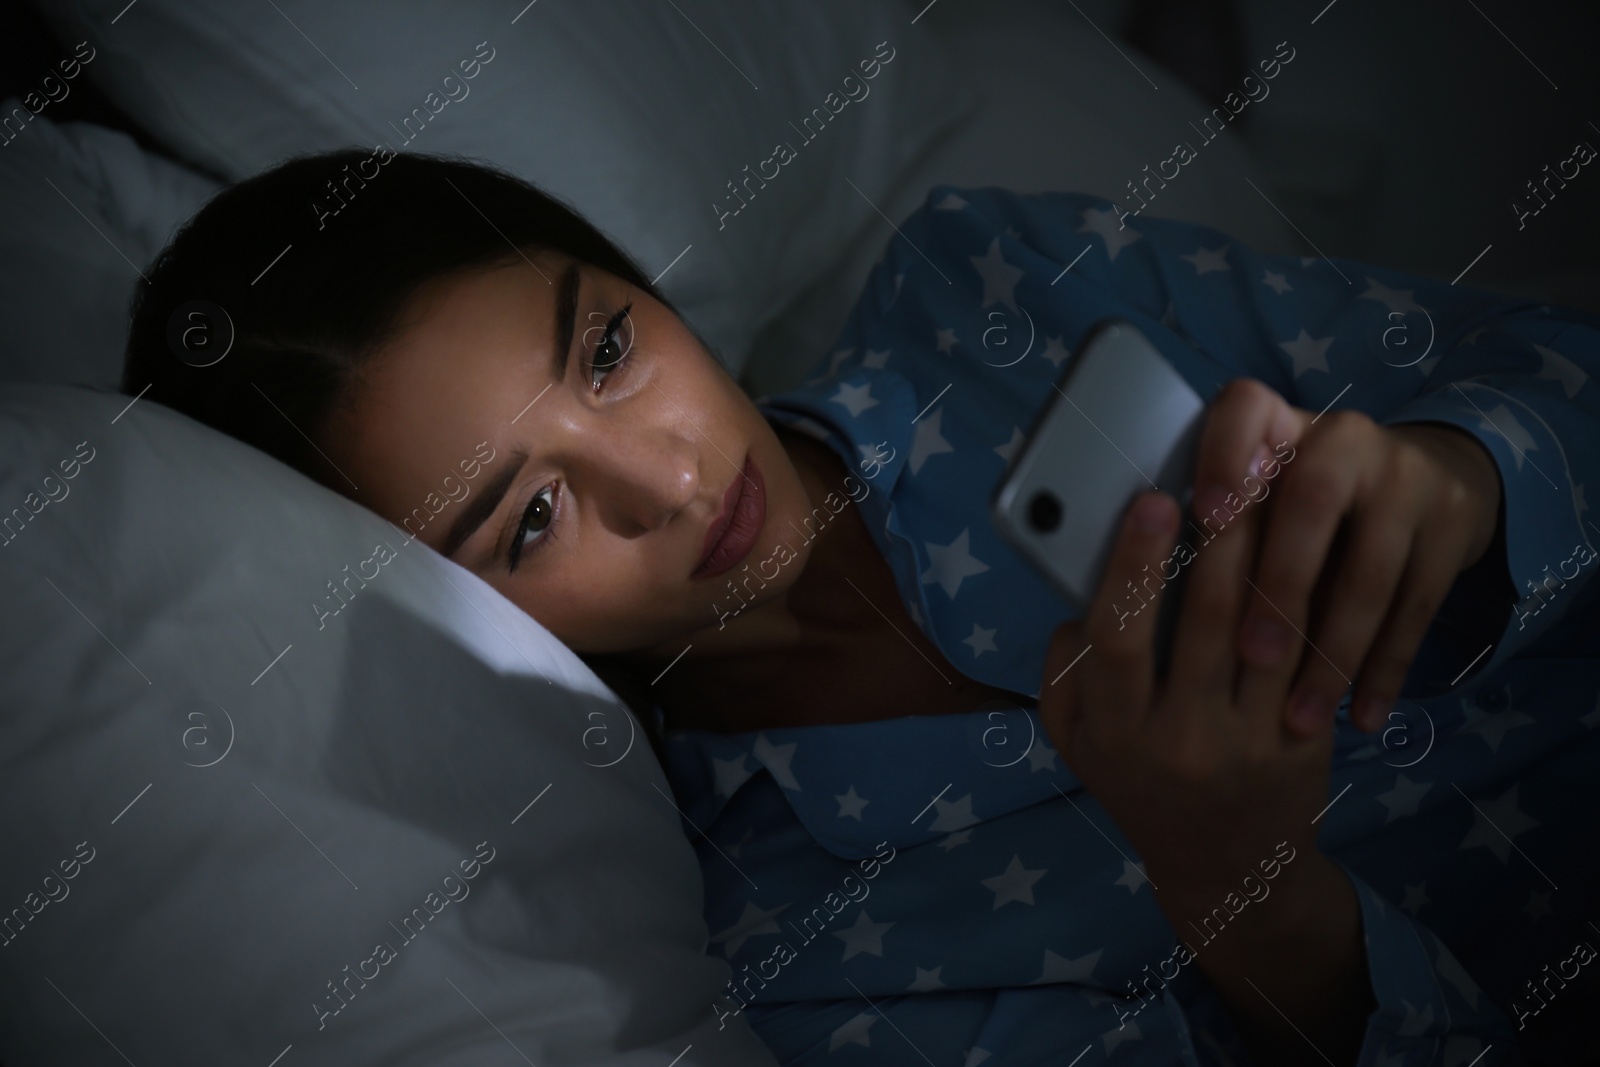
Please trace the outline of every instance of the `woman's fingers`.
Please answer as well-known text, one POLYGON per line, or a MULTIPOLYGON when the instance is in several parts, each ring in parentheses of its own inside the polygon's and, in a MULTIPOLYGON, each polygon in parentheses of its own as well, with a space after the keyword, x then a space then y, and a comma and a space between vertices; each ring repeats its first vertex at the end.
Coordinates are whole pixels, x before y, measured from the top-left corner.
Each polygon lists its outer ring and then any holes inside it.
POLYGON ((1262 382, 1239 377, 1228 382, 1209 404, 1196 462, 1194 489, 1196 513, 1204 515, 1229 492, 1248 497, 1259 495, 1263 477, 1270 481, 1272 474, 1261 475, 1254 467, 1263 450, 1269 458, 1275 446, 1284 449, 1277 459, 1293 455, 1293 447, 1305 433, 1310 420, 1262 382))
POLYGON ((1238 656, 1237 623, 1255 549, 1254 529, 1260 509, 1254 504, 1270 490, 1260 461, 1275 462, 1265 443, 1281 432, 1287 448, 1300 433, 1293 409, 1261 382, 1235 378, 1212 400, 1200 441, 1192 502, 1193 520, 1185 524, 1177 562, 1190 570, 1173 649, 1170 683, 1224 695, 1231 703, 1238 656))
POLYGON ((1395 512, 1411 501, 1405 566, 1380 620, 1382 625, 1363 653, 1351 715, 1356 726, 1369 731, 1382 727, 1390 704, 1398 695, 1411 662, 1439 608, 1461 571, 1477 560, 1493 537, 1503 491, 1493 459, 1474 437, 1454 427, 1424 422, 1383 428, 1390 454, 1384 465, 1391 476, 1384 486, 1388 500, 1401 502, 1395 512))
POLYGON ((1408 550, 1409 562, 1380 626, 1359 668, 1351 715, 1357 727, 1370 732, 1381 727, 1400 691, 1415 654, 1456 577, 1463 548, 1460 552, 1422 544, 1425 534, 1418 533, 1418 542, 1408 550))
POLYGON ((1096 707, 1107 710, 1103 718, 1112 721, 1086 723, 1096 735, 1108 741, 1119 732, 1128 737, 1143 724, 1152 698, 1154 665, 1153 643, 1163 586, 1157 567, 1171 552, 1180 516, 1177 502, 1163 493, 1141 493, 1127 511, 1105 572, 1084 624, 1084 637, 1092 649, 1074 669, 1085 672, 1080 682, 1096 707))
MULTIPOLYGON (((1403 577, 1412 549, 1412 524, 1392 506, 1358 510, 1353 516, 1348 546, 1334 572, 1319 617, 1303 624, 1312 649, 1301 657, 1283 721, 1291 732, 1304 737, 1328 729, 1340 699, 1356 677, 1358 667, 1369 654, 1403 577)), ((1283 696, 1274 677, 1272 696, 1275 707, 1283 708, 1283 696)))
POLYGON ((1406 548, 1409 539, 1397 540, 1390 525, 1398 516, 1373 511, 1357 536, 1346 562, 1359 562, 1362 572, 1345 568, 1335 595, 1342 613, 1340 642, 1334 649, 1322 640, 1328 628, 1311 620, 1312 597, 1343 519, 1358 495, 1379 432, 1364 414, 1340 411, 1326 416, 1327 421, 1302 443, 1291 468, 1280 474, 1255 576, 1250 606, 1239 633, 1245 665, 1239 681, 1240 706, 1283 720, 1298 735, 1312 734, 1327 727, 1366 647, 1350 648, 1375 631, 1399 573, 1396 567, 1376 554, 1406 548), (1347 596, 1353 589, 1357 594, 1383 597, 1363 605, 1352 604, 1347 596), (1298 671, 1304 684, 1289 693, 1298 671), (1362 634, 1360 624, 1365 619, 1371 626, 1362 634))

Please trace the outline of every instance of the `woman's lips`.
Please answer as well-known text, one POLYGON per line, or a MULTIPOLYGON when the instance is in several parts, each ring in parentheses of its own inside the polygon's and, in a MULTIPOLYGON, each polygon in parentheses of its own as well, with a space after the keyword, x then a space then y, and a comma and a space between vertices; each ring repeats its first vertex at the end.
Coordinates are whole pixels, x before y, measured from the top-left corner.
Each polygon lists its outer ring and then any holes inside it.
POLYGON ((724 572, 738 564, 752 549, 764 524, 766 511, 764 482, 758 466, 747 456, 743 470, 724 493, 722 511, 708 529, 700 563, 691 575, 692 579, 709 578, 724 572))

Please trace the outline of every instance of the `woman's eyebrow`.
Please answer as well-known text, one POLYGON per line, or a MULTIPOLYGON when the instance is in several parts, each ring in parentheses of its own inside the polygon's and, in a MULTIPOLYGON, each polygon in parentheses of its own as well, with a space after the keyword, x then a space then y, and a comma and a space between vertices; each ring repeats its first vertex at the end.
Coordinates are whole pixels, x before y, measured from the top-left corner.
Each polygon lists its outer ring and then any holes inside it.
POLYGON ((442 555, 450 557, 497 511, 509 488, 528 459, 528 452, 514 449, 500 469, 482 488, 480 494, 472 499, 457 516, 439 550, 442 555))
MULTIPOLYGON (((511 484, 528 459, 526 451, 512 450, 508 461, 457 516, 439 550, 445 557, 451 557, 497 511, 511 484)), ((573 337, 581 278, 578 263, 571 260, 562 272, 557 291, 555 313, 554 381, 564 381, 573 337)))
POLYGON ((555 363, 554 381, 561 381, 565 379, 568 359, 574 331, 580 283, 580 273, 577 261, 570 261, 562 273, 557 292, 554 320, 556 329, 555 344, 553 352, 555 363))

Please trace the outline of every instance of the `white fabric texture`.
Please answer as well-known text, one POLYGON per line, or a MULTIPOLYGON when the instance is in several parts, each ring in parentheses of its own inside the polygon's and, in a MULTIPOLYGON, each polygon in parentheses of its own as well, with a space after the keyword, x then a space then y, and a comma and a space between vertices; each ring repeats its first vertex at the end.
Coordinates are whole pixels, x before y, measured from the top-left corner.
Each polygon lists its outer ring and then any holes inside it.
POLYGON ((10 385, 0 388, 0 598, 4 603, 0 808, 6 815, 0 882, 0 1062, 33 1063, 267 1064, 292 1045, 282 1064, 590 1064, 660 1067, 691 1046, 679 1065, 766 1065, 775 1062, 743 1024, 718 1031, 709 1003, 728 978, 727 964, 705 957, 700 875, 657 761, 633 720, 578 658, 482 581, 371 514, 258 453, 159 406, 67 387, 10 385), (312 602, 334 602, 327 583, 377 571, 336 615, 321 619, 312 602), (363 565, 386 543, 394 557, 363 565))
POLYGON ((65 40, 89 38, 100 53, 84 72, 141 125, 182 158, 236 181, 288 156, 358 144, 487 158, 565 199, 619 242, 663 288, 738 374, 755 330, 827 267, 858 232, 883 225, 871 203, 894 185, 912 160, 968 109, 970 94, 901 3, 678 0, 674 5, 645 0, 509 5, 499 0, 428 0, 399 7, 376 0, 332 5, 316 0, 241 5, 234 0, 142 0, 109 26, 127 0, 55 0, 37 5, 65 40), (734 201, 727 185, 757 171, 781 141, 797 153, 737 217, 721 220, 713 204, 734 201), (807 142, 799 127, 832 93, 839 111, 807 142), (860 67, 884 41, 895 56, 864 83, 860 67), (468 81, 459 66, 487 56, 468 81))
MULTIPOLYGON (((973 89, 978 103, 972 113, 921 157, 901 182, 877 202, 885 215, 899 223, 921 203, 929 188, 942 183, 971 187, 995 185, 1021 192, 1085 192, 1132 204, 1126 183, 1140 179, 1181 140, 1202 144, 1205 158, 1158 192, 1149 214, 1211 225, 1264 252, 1292 251, 1290 228, 1257 190, 1270 187, 1236 131, 1207 146, 1189 125, 1208 116, 1210 106, 1178 79, 1124 42, 1114 44, 1096 31, 1115 33, 1128 5, 1122 2, 1069 5, 1050 0, 987 0, 982 4, 939 4, 921 21, 973 89)), ((868 230, 756 337, 756 353, 743 379, 755 394, 773 394, 801 384, 837 338, 871 268, 896 235, 885 223, 868 230)))
MULTIPOLYGON (((129 301, 139 274, 178 228, 219 186, 199 174, 141 149, 128 135, 85 123, 55 124, 46 112, 28 121, 0 151, 0 203, 6 205, 0 225, 0 322, 0 381, 58 382, 115 390, 120 379, 129 301)), ((0 104, 0 114, 11 115, 22 105, 14 96, 0 104)))

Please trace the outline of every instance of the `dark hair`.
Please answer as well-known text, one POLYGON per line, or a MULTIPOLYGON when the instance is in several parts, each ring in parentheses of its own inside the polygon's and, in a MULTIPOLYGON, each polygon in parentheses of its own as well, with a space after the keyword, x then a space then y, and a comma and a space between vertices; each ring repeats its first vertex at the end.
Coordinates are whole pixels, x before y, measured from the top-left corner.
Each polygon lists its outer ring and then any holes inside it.
MULTIPOLYGON (((353 375, 392 333, 409 298, 419 285, 454 272, 493 266, 539 249, 552 249, 613 274, 677 311, 621 249, 568 205, 514 175, 467 159, 353 149, 294 158, 219 193, 175 234, 134 291, 121 391, 132 396, 149 387, 147 397, 247 443, 339 492, 347 485, 317 449, 353 375)), ((653 747, 661 753, 640 671, 621 654, 580 656, 640 716, 653 747)))
POLYGON ((355 371, 393 334, 408 298, 425 282, 457 271, 490 267, 539 249, 552 249, 618 276, 671 307, 628 256, 569 206, 516 176, 470 160, 378 150, 351 149, 294 158, 221 192, 177 232, 134 291, 121 391, 132 396, 149 387, 147 397, 254 446, 337 491, 345 484, 318 450, 355 371))

